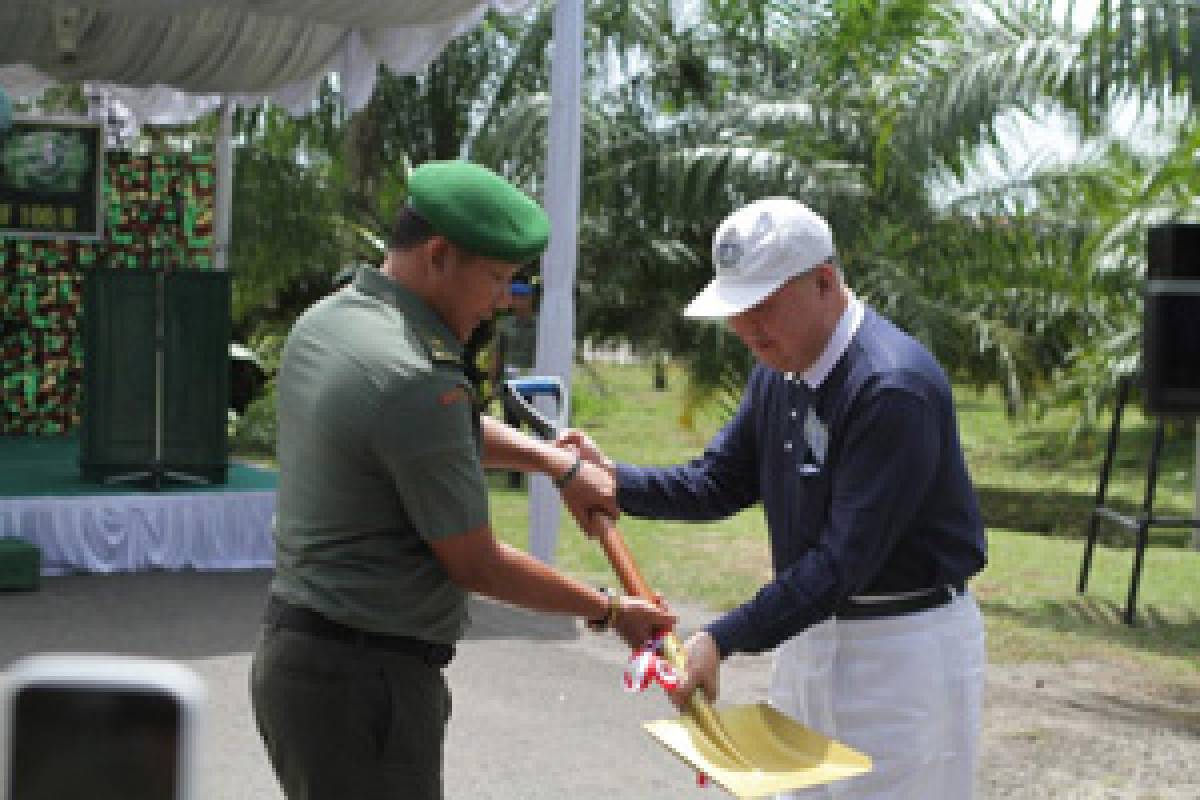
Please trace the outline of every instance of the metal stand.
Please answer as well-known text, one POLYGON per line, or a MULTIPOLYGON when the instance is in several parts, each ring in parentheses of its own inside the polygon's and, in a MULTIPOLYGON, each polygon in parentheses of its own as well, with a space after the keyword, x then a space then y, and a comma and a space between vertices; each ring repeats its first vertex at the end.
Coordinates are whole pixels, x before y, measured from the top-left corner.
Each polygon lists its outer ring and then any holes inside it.
POLYGON ((1123 514, 1105 505, 1110 477, 1119 437, 1122 417, 1135 376, 1122 376, 1118 383, 1118 393, 1105 455, 1099 477, 1095 505, 1089 518, 1088 532, 1077 590, 1081 595, 1086 590, 1092 557, 1098 534, 1098 523, 1101 518, 1112 521, 1135 533, 1135 553, 1123 621, 1130 626, 1135 624, 1136 602, 1150 527, 1158 527, 1200 529, 1200 519, 1181 517, 1161 517, 1152 513, 1160 459, 1165 436, 1165 420, 1157 416, 1142 505, 1139 513, 1134 516, 1123 514))

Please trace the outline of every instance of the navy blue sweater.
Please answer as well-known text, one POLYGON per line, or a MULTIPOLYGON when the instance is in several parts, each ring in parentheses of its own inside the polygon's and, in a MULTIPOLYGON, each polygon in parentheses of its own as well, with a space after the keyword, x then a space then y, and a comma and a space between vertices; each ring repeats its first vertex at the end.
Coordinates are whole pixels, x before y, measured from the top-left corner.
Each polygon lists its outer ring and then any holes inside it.
POLYGON ((986 564, 986 545, 978 506, 961 450, 949 381, 927 348, 867 307, 861 325, 824 383, 814 392, 802 381, 759 364, 752 372, 737 413, 708 444, 703 456, 685 465, 657 468, 617 465, 618 501, 626 513, 649 518, 700 521, 720 520, 760 501, 765 508, 775 576, 751 600, 720 617, 708 627, 722 653, 764 651, 833 614, 850 595, 896 593, 965 582, 986 564), (811 405, 829 433, 823 458, 805 443, 803 423, 811 405))

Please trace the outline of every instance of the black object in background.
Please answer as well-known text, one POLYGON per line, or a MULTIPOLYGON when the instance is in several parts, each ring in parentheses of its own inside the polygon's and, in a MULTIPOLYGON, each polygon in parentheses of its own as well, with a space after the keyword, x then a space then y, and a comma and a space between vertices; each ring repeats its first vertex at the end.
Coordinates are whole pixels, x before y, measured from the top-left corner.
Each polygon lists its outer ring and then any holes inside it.
POLYGON ((1200 224, 1173 223, 1152 227, 1147 234, 1147 279, 1144 299, 1142 365, 1145 409, 1151 414, 1200 415, 1200 224))
POLYGON ((111 688, 101 691, 89 687, 51 686, 27 686, 15 694, 12 705, 10 776, 10 800, 176 800, 180 780, 183 713, 176 698, 166 693, 132 688, 111 688))
POLYGON ((1147 242, 1147 278, 1152 280, 1159 279, 1185 279, 1200 280, 1200 223, 1169 223, 1150 227, 1148 231, 1147 242))
POLYGON ((229 272, 177 268, 169 271, 98 268, 87 271, 84 282, 84 397, 81 436, 81 466, 84 479, 101 482, 149 481, 155 489, 163 481, 178 477, 196 482, 224 483, 227 475, 227 423, 230 379, 231 289, 229 272))

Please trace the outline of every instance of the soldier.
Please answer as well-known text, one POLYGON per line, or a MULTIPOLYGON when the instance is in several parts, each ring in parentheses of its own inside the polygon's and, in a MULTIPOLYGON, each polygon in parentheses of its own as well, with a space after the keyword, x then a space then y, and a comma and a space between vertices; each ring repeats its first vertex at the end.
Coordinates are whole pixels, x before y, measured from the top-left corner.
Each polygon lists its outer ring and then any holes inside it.
POLYGON ((393 229, 383 267, 360 269, 352 284, 322 299, 297 320, 285 345, 277 386, 279 486, 275 526, 276 560, 264 631, 251 668, 252 699, 259 730, 286 795, 307 800, 358 798, 434 799, 442 797, 442 750, 451 697, 442 672, 467 624, 466 593, 473 590, 517 606, 584 617, 595 630, 612 626, 632 645, 675 620, 667 611, 638 599, 610 595, 560 574, 525 553, 497 541, 490 526, 483 466, 544 472, 561 488, 581 473, 598 469, 574 455, 475 412, 462 362, 462 346, 476 327, 509 303, 513 273, 543 252, 550 230, 545 213, 535 202, 487 168, 464 162, 431 162, 412 171, 408 203, 393 229))

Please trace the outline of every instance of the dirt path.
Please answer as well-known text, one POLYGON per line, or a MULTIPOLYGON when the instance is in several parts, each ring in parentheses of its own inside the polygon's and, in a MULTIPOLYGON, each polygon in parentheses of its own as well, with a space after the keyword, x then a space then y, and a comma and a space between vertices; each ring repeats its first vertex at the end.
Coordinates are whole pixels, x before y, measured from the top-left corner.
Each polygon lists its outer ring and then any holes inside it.
MULTIPOLYGON (((1200 681, 1179 687, 1111 663, 1078 662, 1066 664, 989 665, 985 701, 983 745, 977 800, 1200 800, 1200 681)), ((765 697, 769 681, 769 657, 734 656, 723 671, 723 695, 728 702, 751 702, 765 697)))
POLYGON ((1117 798, 1135 800, 1195 800, 1200 797, 1200 685, 1184 688, 1159 683, 1111 664, 1077 663, 1065 665, 1031 664, 1013 666, 993 664, 989 669, 985 716, 984 753, 981 775, 981 797, 991 800, 1000 798, 1082 800, 1117 798))

